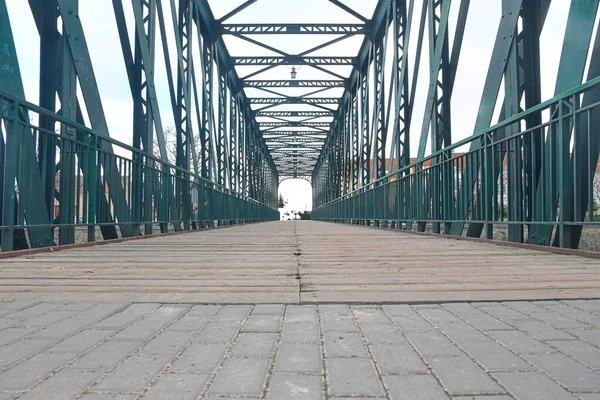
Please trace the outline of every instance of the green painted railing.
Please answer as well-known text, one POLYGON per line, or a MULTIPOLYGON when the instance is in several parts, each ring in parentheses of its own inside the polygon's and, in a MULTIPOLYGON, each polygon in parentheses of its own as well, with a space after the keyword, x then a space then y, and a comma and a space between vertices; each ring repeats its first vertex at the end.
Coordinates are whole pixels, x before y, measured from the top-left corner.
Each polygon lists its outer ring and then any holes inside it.
POLYGON ((99 232, 106 239, 202 228, 280 219, 277 209, 200 177, 73 121, 7 94, 0 92, 0 226, 2 251, 97 240, 99 232), (42 169, 44 157, 52 157, 56 166, 51 172, 42 169))
POLYGON ((536 244, 561 246, 577 248, 583 229, 600 227, 600 174, 597 169, 600 144, 600 76, 500 123, 443 149, 382 178, 331 201, 317 199, 311 218, 319 220, 424 231, 430 228, 431 232, 494 238, 494 227, 505 229, 508 240, 536 244))

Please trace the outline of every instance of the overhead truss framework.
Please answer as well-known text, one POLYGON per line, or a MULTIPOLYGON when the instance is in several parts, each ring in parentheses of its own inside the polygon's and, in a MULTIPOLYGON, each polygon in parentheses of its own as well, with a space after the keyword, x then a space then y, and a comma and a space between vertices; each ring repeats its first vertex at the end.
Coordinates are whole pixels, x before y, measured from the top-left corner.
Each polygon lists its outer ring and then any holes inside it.
POLYGON ((452 100, 471 0, 369 0, 373 10, 366 16, 339 0, 321 0, 344 15, 351 23, 238 23, 233 20, 262 0, 247 0, 217 19, 208 0, 138 0, 109 2, 120 44, 114 48, 122 58, 133 105, 131 147, 111 137, 85 33, 93 26, 84 26, 78 12, 84 0, 30 0, 23 2, 30 10, 40 38, 39 98, 27 103, 6 0, 0 0, 0 225, 2 249, 46 246, 58 243, 73 243, 78 220, 88 228, 88 240, 94 240, 96 225, 105 238, 152 233, 154 221, 164 231, 237 220, 256 212, 262 220, 275 218, 278 185, 283 179, 300 178, 312 181, 315 218, 493 238, 495 224, 504 223, 509 241, 578 247, 583 228, 596 222, 592 187, 600 145, 594 124, 600 124, 599 92, 600 56, 600 31, 596 25, 599 0, 571 0, 560 60, 554 100, 541 104, 540 37, 550 5, 560 0, 504 0, 489 64, 472 137, 453 141, 452 100), (427 81, 423 118, 413 115, 418 80, 427 81), (227 46, 233 41, 261 50, 261 54, 238 54, 227 46), (313 45, 302 51, 290 51, 285 45, 294 38, 313 45), (156 82, 157 62, 165 68, 167 82, 156 82), (361 46, 337 46, 356 39, 361 46), (170 138, 166 121, 175 121, 170 138), (419 146, 411 155, 410 140, 419 146), (158 92, 158 87, 168 87, 168 94, 158 92))
POLYGON ((379 2, 370 24, 370 33, 355 60, 331 129, 312 175, 314 219, 373 225, 494 239, 502 237, 515 242, 578 248, 585 230, 600 228, 598 205, 600 135, 596 134, 600 120, 600 30, 597 25, 599 0, 530 0, 501 0, 501 13, 493 45, 483 53, 491 54, 484 84, 478 108, 471 110, 476 119, 473 135, 459 141, 453 140, 451 102, 468 18, 482 18, 481 13, 470 13, 471 0, 387 0, 379 2), (541 81, 540 40, 543 30, 557 30, 545 23, 549 7, 569 5, 562 47, 555 49, 560 58, 553 99, 541 103, 541 81), (416 121, 413 112, 418 80, 427 81, 423 118, 416 121), (411 154, 410 139, 419 146, 416 153, 411 154), (421 66, 421 58, 428 60, 428 69, 421 66), (391 70, 391 80, 381 73, 391 70))

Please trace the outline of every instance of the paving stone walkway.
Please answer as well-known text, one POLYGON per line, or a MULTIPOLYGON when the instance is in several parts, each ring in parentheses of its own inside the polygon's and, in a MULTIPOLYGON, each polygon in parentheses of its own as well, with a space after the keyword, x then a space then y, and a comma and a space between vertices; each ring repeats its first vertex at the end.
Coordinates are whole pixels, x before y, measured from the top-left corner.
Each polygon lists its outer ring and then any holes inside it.
POLYGON ((233 305, 221 306, 137 303, 37 302, 19 300, 11 303, 0 303, 0 400, 59 399, 107 400, 152 399, 169 400, 258 398, 275 399, 454 399, 458 400, 555 399, 600 400, 600 300, 579 300, 523 302, 456 303, 417 305, 233 305))

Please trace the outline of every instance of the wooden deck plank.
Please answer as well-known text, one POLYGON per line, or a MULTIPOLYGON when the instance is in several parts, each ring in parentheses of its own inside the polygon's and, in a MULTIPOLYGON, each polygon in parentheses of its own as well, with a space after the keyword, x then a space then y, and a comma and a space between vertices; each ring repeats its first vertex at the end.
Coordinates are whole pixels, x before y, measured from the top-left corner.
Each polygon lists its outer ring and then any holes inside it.
POLYGON ((368 302, 372 303, 543 299, 600 297, 600 260, 591 258, 467 241, 459 241, 394 231, 310 221, 285 221, 241 226, 97 246, 34 254, 0 260, 0 301, 16 299, 181 302, 208 303, 259 303, 368 302))

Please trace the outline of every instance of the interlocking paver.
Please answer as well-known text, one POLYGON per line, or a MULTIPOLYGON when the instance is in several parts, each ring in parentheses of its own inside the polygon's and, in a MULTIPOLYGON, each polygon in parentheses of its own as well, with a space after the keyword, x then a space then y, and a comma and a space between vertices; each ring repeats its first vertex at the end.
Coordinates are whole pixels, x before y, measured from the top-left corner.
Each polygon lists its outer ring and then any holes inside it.
POLYGON ((48 349, 49 352, 84 352, 96 345, 102 342, 115 333, 114 331, 102 330, 84 330, 53 346, 48 349))
POLYGON ((38 339, 34 340, 22 340, 0 348, 0 368, 3 369, 25 358, 35 354, 52 344, 53 340, 41 340, 38 339))
POLYGON ((69 365, 68 368, 73 368, 87 370, 102 370, 106 371, 111 369, 116 366, 119 362, 125 359, 140 347, 142 343, 136 342, 125 342, 107 341, 86 354, 69 365))
POLYGON ((432 332, 426 332, 418 333, 409 332, 405 334, 408 339, 422 356, 426 357, 429 356, 451 356, 460 355, 461 353, 460 349, 449 340, 440 332, 430 331, 432 332))
POLYGON ((569 393, 543 374, 539 372, 498 372, 493 374, 496 379, 514 396, 519 399, 528 400, 550 399, 555 400, 573 400, 574 396, 570 395, 569 393))
POLYGON ((316 323, 292 322, 286 324, 285 322, 282 337, 282 342, 300 343, 304 343, 308 342, 313 343, 319 342, 319 327, 316 323))
POLYGON ((321 350, 320 345, 304 343, 282 343, 279 349, 275 370, 278 373, 286 372, 295 373, 321 373, 322 368, 321 357, 321 350))
POLYGON ((286 308, 285 320, 285 324, 292 323, 317 323, 318 319, 317 308, 311 305, 303 306, 291 305, 286 308))
POLYGON ((164 331, 151 340, 142 348, 141 352, 145 354, 155 354, 174 355, 184 348, 193 338, 195 336, 195 332, 185 331, 164 331))
POLYGON ((20 398, 23 400, 45 400, 49 399, 58 400, 75 398, 78 394, 84 390, 100 377, 101 373, 97 372, 78 371, 68 370, 62 370, 40 384, 20 398))
POLYGON ((145 340, 155 335, 158 331, 169 323, 173 321, 185 311, 185 308, 181 307, 162 306, 148 314, 142 319, 136 322, 115 336, 116 339, 141 340, 145 340))
POLYGON ((542 301, 498 303, 403 305, 362 305, 286 306, 275 304, 252 306, 204 306, 110 303, 22 303, 9 308, 0 303, 0 309, 9 313, 0 326, 0 399, 77 398, 85 400, 176 399, 259 399, 266 393, 268 399, 323 399, 326 386, 331 400, 354 399, 413 398, 465 400, 562 399, 597 400, 600 390, 600 330, 592 325, 600 314, 600 303, 542 301))
POLYGON ((431 400, 447 400, 448 398, 434 377, 429 375, 399 375, 395 376, 385 376, 383 379, 388 390, 391 400, 420 400, 424 399, 431 400))
POLYGON ((537 353, 551 353, 556 351, 540 341, 521 331, 514 330, 512 331, 492 331, 486 332, 489 336, 514 352, 522 354, 537 353))
POLYGON ((243 331, 248 332, 275 332, 279 330, 281 325, 281 315, 265 314, 253 314, 248 320, 244 326, 243 331))
POLYGON ((170 356, 160 355, 154 355, 136 354, 126 360, 91 389, 95 391, 124 392, 139 392, 145 389, 149 384, 159 373, 165 366, 170 359, 170 356))
POLYGON ((594 369, 600 369, 600 349, 582 341, 578 340, 574 340, 572 341, 547 341, 548 344, 561 352, 594 369))
POLYGON ((372 360, 365 358, 331 358, 327 360, 327 372, 328 390, 330 396, 381 396, 385 395, 382 384, 377 375, 372 360))
POLYGON ((272 357, 278 337, 277 333, 241 333, 231 355, 237 357, 272 357))
POLYGON ((366 348, 363 343, 361 338, 358 333, 348 332, 324 332, 325 352, 327 357, 367 357, 368 353, 366 348))
POLYGON ((77 354, 71 353, 40 353, 8 370, 0 374, 0 390, 25 390, 27 389, 63 365, 70 360, 77 356, 77 354))
POLYGON ((431 367, 433 373, 437 376, 448 392, 452 395, 500 394, 504 393, 504 390, 500 387, 478 366, 466 356, 451 357, 431 358, 427 360, 431 367))
POLYGON ((199 396, 210 376, 207 374, 164 374, 159 377, 157 382, 153 384, 141 398, 145 400, 197 400, 199 396))
POLYGON ((209 394, 251 395, 258 396, 262 394, 267 374, 271 359, 248 358, 228 358, 209 391, 209 394))
POLYGON ((365 324, 361 326, 362 330, 368 344, 375 343, 386 343, 391 344, 402 343, 406 343, 406 340, 395 326, 390 324, 375 324, 371 325, 365 324))
POLYGON ((531 363, 568 389, 575 392, 596 391, 600 391, 600 374, 597 373, 587 368, 568 357, 562 354, 531 354, 523 356, 531 363))
POLYGON ((320 400, 324 399, 323 379, 321 376, 307 375, 275 375, 271 380, 267 398, 269 400, 285 400, 289 399, 302 400, 320 400))
POLYGON ((370 346, 374 359, 382 374, 405 374, 428 373, 428 369, 422 360, 414 350, 408 345, 396 345, 379 344, 370 346))
POLYGON ((213 372, 219 364, 230 345, 229 343, 195 343, 185 350, 177 360, 173 364, 170 371, 181 372, 207 372, 205 373, 213 372))

